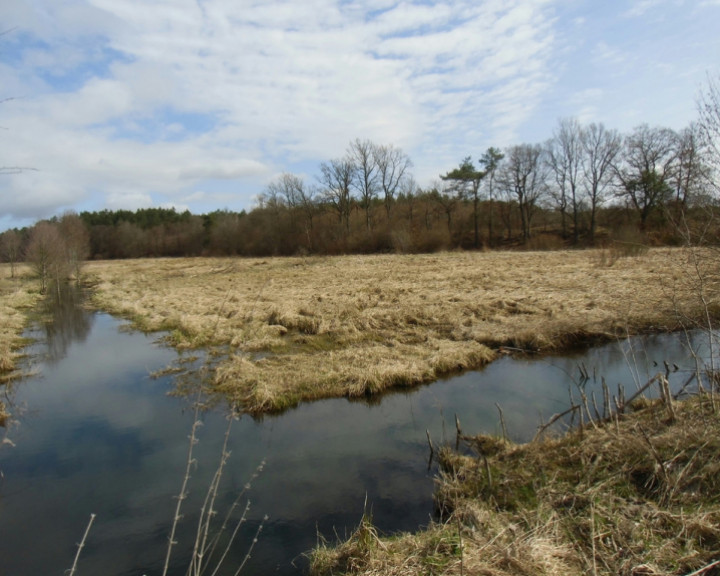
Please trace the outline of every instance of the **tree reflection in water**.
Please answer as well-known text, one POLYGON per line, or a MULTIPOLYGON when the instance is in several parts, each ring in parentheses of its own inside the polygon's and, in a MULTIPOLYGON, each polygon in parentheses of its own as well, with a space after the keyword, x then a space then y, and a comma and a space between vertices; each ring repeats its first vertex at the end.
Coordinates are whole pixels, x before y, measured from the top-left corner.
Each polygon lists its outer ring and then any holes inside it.
POLYGON ((94 314, 84 306, 86 295, 76 284, 64 283, 60 290, 51 290, 44 302, 45 310, 44 330, 46 335, 47 361, 54 364, 65 357, 69 348, 73 342, 84 342, 90 333, 94 319, 94 314))

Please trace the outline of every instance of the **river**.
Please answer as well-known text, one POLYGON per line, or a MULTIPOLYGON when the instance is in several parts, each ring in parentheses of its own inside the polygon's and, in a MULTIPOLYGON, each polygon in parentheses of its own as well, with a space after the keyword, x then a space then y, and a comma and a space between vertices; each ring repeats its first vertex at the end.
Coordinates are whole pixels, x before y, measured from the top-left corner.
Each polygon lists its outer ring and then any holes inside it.
MULTIPOLYGON (((61 574, 71 566, 90 513, 97 515, 78 564, 78 574, 152 575, 161 573, 171 523, 184 472, 193 413, 188 399, 167 394, 175 388, 172 375, 152 379, 150 375, 185 358, 163 344, 159 334, 141 334, 107 314, 85 310, 74 300, 55 310, 54 322, 37 325, 27 334, 38 341, 28 350, 33 375, 14 385, 10 394, 15 418, 0 449, 0 575, 61 574)), ((217 509, 224 512, 263 460, 266 464, 248 493, 251 509, 231 553, 224 574, 234 574, 264 516, 268 516, 244 574, 302 574, 307 562, 303 554, 317 544, 319 534, 331 542, 350 533, 366 510, 383 533, 415 530, 431 522, 434 467, 428 467, 427 429, 435 443, 455 443, 455 414, 467 433, 501 433, 496 403, 502 407, 510 437, 519 442, 531 439, 540 421, 565 408, 582 364, 593 377, 585 388, 598 390, 601 374, 613 390, 622 381, 629 392, 663 367, 663 361, 679 364, 672 376, 676 389, 694 368, 684 336, 663 334, 600 346, 560 356, 506 356, 481 370, 461 374, 414 390, 387 394, 372 403, 334 399, 304 404, 281 415, 255 420, 245 416, 233 423, 229 444, 231 455, 223 476, 217 509)), ((190 485, 171 566, 171 574, 185 574, 202 498, 218 464, 227 423, 226 411, 221 404, 203 415, 190 485)))

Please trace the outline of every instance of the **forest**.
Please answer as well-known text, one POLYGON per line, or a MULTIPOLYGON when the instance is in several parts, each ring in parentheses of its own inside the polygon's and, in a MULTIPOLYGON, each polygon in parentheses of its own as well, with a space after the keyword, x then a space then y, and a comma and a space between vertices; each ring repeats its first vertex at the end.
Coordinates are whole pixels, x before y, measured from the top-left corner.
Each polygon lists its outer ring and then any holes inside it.
POLYGON ((418 186, 412 174, 413 162, 399 147, 358 139, 351 141, 342 156, 321 163, 313 178, 283 172, 257 193, 253 207, 246 211, 219 210, 199 215, 168 208, 67 213, 24 229, 11 229, 0 235, 1 260, 12 264, 25 260, 35 263, 42 277, 45 262, 63 263, 64 275, 85 259, 234 255, 249 256, 374 253, 422 253, 453 249, 514 249, 537 250, 600 246, 675 245, 686 242, 693 231, 702 230, 706 240, 713 237, 712 211, 718 205, 717 163, 718 83, 711 83, 698 121, 679 131, 641 124, 625 135, 597 123, 582 124, 575 118, 559 119, 551 138, 540 144, 520 144, 501 149, 490 147, 478 157, 468 156, 424 188, 418 186))

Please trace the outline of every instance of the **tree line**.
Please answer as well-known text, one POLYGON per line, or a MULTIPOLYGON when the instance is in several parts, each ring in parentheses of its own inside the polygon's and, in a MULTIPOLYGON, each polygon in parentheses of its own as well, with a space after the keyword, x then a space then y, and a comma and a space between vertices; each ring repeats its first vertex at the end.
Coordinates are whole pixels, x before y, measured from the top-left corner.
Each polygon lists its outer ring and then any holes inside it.
POLYGON ((412 176, 413 163, 407 154, 397 146, 358 139, 351 141, 342 156, 319 163, 317 174, 310 179, 284 172, 261 190, 251 211, 221 210, 201 215, 161 208, 73 213, 38 223, 29 229, 10 230, 0 235, 0 256, 12 266, 22 259, 32 262, 43 279, 79 273, 79 262, 87 258, 126 258, 164 256, 227 255, 253 256, 387 252, 421 252, 458 248, 468 249, 522 247, 531 249, 603 245, 622 237, 661 245, 681 241, 678 224, 705 220, 718 201, 717 173, 720 166, 720 79, 709 78, 707 89, 698 100, 699 119, 681 131, 641 124, 625 135, 598 123, 581 124, 576 118, 559 119, 551 137, 545 143, 524 143, 501 149, 490 147, 475 159, 469 155, 423 190, 412 176))

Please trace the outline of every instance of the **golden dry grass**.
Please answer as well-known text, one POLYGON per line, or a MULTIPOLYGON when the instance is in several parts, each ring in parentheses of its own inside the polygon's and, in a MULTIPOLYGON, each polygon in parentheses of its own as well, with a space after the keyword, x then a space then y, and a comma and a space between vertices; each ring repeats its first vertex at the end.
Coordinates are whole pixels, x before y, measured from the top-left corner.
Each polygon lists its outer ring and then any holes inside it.
POLYGON ((38 287, 31 278, 29 269, 21 266, 16 269, 16 278, 10 278, 10 265, 0 264, 0 384, 17 376, 16 363, 18 356, 17 350, 23 343, 21 336, 29 321, 28 314, 33 309, 40 298, 38 287))
POLYGON ((548 350, 588 339, 605 338, 639 330, 673 328, 675 321, 667 291, 680 280, 685 254, 679 250, 655 249, 637 258, 622 258, 607 265, 598 251, 463 253, 255 259, 163 259, 89 263, 85 272, 95 284, 95 305, 128 318, 144 330, 169 330, 175 346, 186 347, 227 344, 232 354, 217 368, 216 387, 234 398, 242 408, 252 412, 278 410, 305 400, 333 396, 373 394, 391 386, 406 386, 430 381, 453 370, 477 367, 493 359, 493 349, 502 346, 548 350))
POLYGON ((564 437, 520 446, 510 445, 487 458, 463 456, 447 449, 441 453, 443 473, 436 494, 437 505, 446 512, 444 519, 417 533, 381 538, 365 518, 351 538, 332 548, 322 544, 311 555, 311 575, 320 576, 334 574, 411 576, 416 574, 509 576, 514 575, 596 574, 630 576, 705 574, 717 574, 720 547, 720 417, 707 396, 675 404, 675 419, 669 419, 662 403, 646 403, 642 410, 581 434, 576 431, 564 437))

